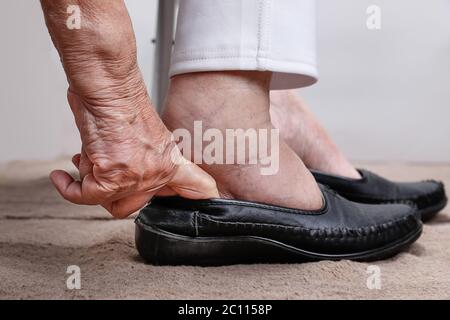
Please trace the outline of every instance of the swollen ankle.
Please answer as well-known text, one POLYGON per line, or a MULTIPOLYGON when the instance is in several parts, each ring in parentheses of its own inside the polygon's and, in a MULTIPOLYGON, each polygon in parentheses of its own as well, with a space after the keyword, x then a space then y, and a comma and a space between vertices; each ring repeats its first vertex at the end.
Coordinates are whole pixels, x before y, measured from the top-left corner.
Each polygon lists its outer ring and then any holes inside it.
POLYGON ((169 129, 173 131, 181 128, 184 133, 189 133, 192 137, 182 137, 179 142, 184 144, 183 149, 189 149, 189 159, 199 165, 215 179, 221 196, 225 198, 231 198, 310 210, 319 209, 322 205, 322 195, 315 181, 298 157, 278 136, 278 130, 274 130, 270 122, 269 107, 269 90, 270 78, 267 74, 243 72, 244 73, 193 74, 174 78, 170 87, 165 109, 162 118, 169 129), (228 141, 227 130, 234 130, 233 142, 228 141), (199 122, 203 130, 198 138, 197 130, 199 122), (234 162, 225 161, 232 152, 234 162), (196 161, 195 156, 198 152, 200 147, 200 162, 196 161), (217 140, 223 141, 220 147, 213 146, 217 140), (209 150, 211 158, 205 157, 205 150, 209 150), (244 149, 239 149, 239 141, 243 141, 244 149), (222 162, 216 160, 222 156, 222 162), (187 145, 183 142, 191 140, 187 145))

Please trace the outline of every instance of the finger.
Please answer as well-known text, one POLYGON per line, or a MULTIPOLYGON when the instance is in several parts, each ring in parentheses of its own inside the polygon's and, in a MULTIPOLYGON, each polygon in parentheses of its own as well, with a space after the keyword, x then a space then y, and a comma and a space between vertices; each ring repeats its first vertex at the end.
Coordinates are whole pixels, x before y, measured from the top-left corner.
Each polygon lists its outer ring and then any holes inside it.
POLYGON ((72 162, 77 169, 79 169, 80 164, 81 154, 79 153, 77 154, 75 154, 72 158, 72 162))
POLYGON ((219 194, 215 180, 207 173, 190 161, 186 160, 184 163, 179 165, 174 176, 167 186, 169 187, 181 196, 193 199, 219 198, 219 194))
POLYGON ((51 180, 57 190, 63 198, 75 204, 90 205, 96 205, 104 203, 116 193, 112 190, 107 190, 96 181, 92 174, 88 174, 83 180, 82 182, 75 180, 71 175, 64 171, 60 170, 55 170, 50 175, 51 180))
POLYGON ((87 204, 95 205, 104 203, 108 201, 114 201, 113 196, 120 197, 115 190, 108 189, 96 180, 92 173, 88 173, 82 180, 82 191, 83 201, 87 204))
POLYGON ((83 180, 86 175, 93 172, 93 165, 89 158, 88 157, 83 147, 82 149, 80 159, 79 171, 81 180, 83 180))
POLYGON ((67 200, 73 203, 78 204, 85 204, 82 198, 81 182, 77 181, 70 175, 66 172, 61 170, 55 170, 50 174, 50 178, 53 184, 62 197, 67 200))
POLYGON ((126 197, 113 202, 109 202, 101 205, 111 213, 115 218, 122 219, 127 217, 133 213, 143 208, 149 201, 153 197, 154 192, 146 192, 144 193, 140 193, 129 196, 126 197))

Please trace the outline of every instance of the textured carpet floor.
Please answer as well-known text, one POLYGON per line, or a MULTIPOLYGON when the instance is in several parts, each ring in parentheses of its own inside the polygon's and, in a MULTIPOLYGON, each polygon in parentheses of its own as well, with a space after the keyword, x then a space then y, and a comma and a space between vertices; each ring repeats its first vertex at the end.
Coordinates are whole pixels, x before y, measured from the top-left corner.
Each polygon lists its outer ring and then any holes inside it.
MULTIPOLYGON (((404 298, 450 298, 450 216, 448 208, 424 227, 424 234, 409 250, 391 259, 369 264, 346 261, 275 265, 242 265, 210 268, 192 267, 156 267, 143 264, 134 247, 134 220, 114 221, 100 208, 75 206, 63 201, 52 188, 47 176, 51 169, 69 167, 65 160, 50 163, 34 163, 18 162, 0 166, 0 299, 21 298, 25 299, 44 298, 83 299, 88 298, 137 299, 196 299, 351 299, 372 298, 377 299, 404 298), (81 270, 81 290, 68 290, 66 284, 68 265, 78 265, 81 270), (367 267, 374 264, 381 269, 381 289, 367 289, 367 267)), ((450 166, 367 165, 366 167, 393 179, 404 180, 432 178, 443 180, 450 187, 450 166)))

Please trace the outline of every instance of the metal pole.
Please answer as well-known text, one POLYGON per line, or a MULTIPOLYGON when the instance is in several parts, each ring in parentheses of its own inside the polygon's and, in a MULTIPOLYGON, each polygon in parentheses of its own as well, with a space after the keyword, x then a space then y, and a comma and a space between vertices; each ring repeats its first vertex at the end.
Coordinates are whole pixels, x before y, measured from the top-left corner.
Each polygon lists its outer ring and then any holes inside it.
POLYGON ((176 0, 159 0, 158 3, 157 31, 154 66, 154 73, 152 87, 152 98, 158 112, 161 112, 168 87, 169 81, 168 73, 170 64, 170 59, 172 50, 174 30, 175 12, 176 0))

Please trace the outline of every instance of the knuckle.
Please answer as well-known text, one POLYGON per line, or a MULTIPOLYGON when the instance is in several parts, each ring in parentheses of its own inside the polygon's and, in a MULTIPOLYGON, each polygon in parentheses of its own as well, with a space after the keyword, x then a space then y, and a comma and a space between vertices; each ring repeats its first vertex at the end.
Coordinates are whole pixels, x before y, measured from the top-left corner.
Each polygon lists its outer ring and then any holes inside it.
POLYGON ((165 184, 171 180, 176 171, 177 165, 173 160, 171 155, 173 148, 176 144, 172 140, 166 141, 159 142, 156 148, 151 151, 136 153, 136 156, 123 159, 116 159, 113 157, 103 157, 96 159, 95 164, 94 173, 103 187, 111 193, 116 194, 133 192, 160 186, 165 184))
POLYGON ((158 175, 160 176, 162 180, 170 179, 172 176, 174 172, 174 170, 176 166, 170 161, 166 161, 163 161, 159 167, 159 171, 158 175))
POLYGON ((104 161, 98 163, 96 172, 102 183, 103 187, 107 190, 112 193, 118 193, 131 190, 136 189, 142 180, 142 174, 136 169, 140 166, 133 166, 129 164, 125 163, 119 163, 111 161, 104 161))
POLYGON ((177 146, 174 141, 171 140, 167 141, 163 144, 164 146, 160 154, 161 162, 160 160, 158 168, 159 174, 159 176, 163 178, 171 178, 174 173, 176 166, 177 168, 177 162, 175 158, 174 160, 174 147, 176 151, 177 150, 178 150, 177 146))

